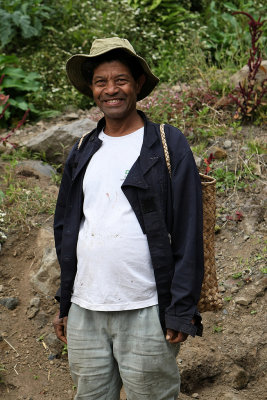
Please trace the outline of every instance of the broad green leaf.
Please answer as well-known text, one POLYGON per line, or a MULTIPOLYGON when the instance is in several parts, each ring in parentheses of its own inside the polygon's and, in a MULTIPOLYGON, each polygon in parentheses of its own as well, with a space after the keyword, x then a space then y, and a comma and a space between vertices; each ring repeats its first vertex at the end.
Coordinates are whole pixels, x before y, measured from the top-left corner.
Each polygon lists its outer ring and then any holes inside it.
POLYGON ((238 9, 234 4, 230 3, 228 3, 228 2, 224 4, 225 7, 232 11, 238 11, 238 9))
POLYGON ((156 8, 161 4, 162 0, 153 0, 153 2, 151 6, 149 8, 151 11, 155 9, 156 8))
POLYGON ((24 78, 26 74, 21 68, 9 67, 5 67, 2 72, 3 73, 10 77, 19 78, 24 78))
POLYGON ((23 100, 11 99, 10 102, 11 105, 24 111, 26 111, 29 107, 28 103, 23 100))
POLYGON ((0 55, 0 65, 15 64, 19 63, 18 62, 18 58, 16 56, 12 55, 8 56, 9 55, 0 55))

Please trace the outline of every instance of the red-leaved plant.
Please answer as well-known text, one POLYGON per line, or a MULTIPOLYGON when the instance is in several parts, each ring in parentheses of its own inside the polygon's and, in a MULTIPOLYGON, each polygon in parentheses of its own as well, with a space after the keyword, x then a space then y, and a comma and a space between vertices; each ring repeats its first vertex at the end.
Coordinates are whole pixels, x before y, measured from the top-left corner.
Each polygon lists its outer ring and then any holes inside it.
POLYGON ((262 101, 267 92, 267 78, 263 79, 260 85, 257 81, 256 76, 260 69, 267 75, 267 70, 261 65, 262 59, 262 55, 259 43, 259 40, 263 32, 261 28, 266 21, 262 21, 260 16, 257 21, 248 13, 241 11, 233 12, 233 15, 241 14, 246 16, 249 20, 248 22, 251 39, 250 56, 247 64, 249 69, 248 76, 243 82, 239 82, 239 86, 234 90, 235 96, 231 94, 229 96, 234 101, 237 106, 237 109, 234 118, 243 120, 250 119, 254 116, 256 111, 260 105, 267 105, 262 101))
MULTIPOLYGON (((22 118, 12 130, 4 137, 0 137, 0 143, 3 143, 4 147, 5 146, 14 132, 22 126, 25 122, 30 111, 29 107, 24 114, 22 118)), ((0 115, 0 119, 2 119, 3 118, 6 111, 10 105, 10 103, 8 103, 9 97, 9 95, 5 95, 5 94, 1 92, 1 86, 0 89, 0 105, 4 107, 0 115)), ((5 75, 3 74, 0 78, 0 86, 3 81, 5 75)), ((11 143, 10 143, 14 148, 15 146, 15 145, 11 143)))

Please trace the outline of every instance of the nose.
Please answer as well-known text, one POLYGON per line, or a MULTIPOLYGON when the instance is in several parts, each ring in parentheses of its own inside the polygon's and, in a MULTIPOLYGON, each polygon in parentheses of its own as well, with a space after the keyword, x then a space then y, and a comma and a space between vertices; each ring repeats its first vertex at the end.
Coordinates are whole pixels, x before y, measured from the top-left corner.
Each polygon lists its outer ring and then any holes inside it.
POLYGON ((118 92, 119 89, 118 88, 115 81, 113 80, 108 80, 106 84, 105 91, 105 93, 109 95, 113 95, 118 92))

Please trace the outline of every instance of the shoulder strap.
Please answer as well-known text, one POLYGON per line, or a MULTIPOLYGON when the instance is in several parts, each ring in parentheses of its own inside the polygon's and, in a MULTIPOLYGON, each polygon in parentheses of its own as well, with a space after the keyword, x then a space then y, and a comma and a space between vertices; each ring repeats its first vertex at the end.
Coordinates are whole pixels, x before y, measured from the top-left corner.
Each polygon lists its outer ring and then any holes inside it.
POLYGON ((171 179, 171 166, 169 153, 167 144, 166 137, 164 129, 164 124, 161 124, 160 127, 161 140, 162 142, 165 158, 167 167, 169 172, 169 173, 171 179))
POLYGON ((88 136, 88 132, 84 133, 80 139, 79 143, 78 144, 77 148, 79 151, 80 146, 82 145, 83 139, 84 139, 87 134, 88 136))

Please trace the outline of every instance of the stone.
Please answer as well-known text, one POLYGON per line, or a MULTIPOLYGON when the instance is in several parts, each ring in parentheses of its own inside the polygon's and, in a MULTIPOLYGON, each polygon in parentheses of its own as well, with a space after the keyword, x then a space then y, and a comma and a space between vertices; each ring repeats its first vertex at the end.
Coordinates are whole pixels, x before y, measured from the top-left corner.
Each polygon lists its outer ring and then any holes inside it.
POLYGON ((247 386, 249 379, 248 373, 242 368, 236 365, 234 365, 230 374, 231 383, 233 388, 239 390, 243 389, 247 386))
POLYGON ((43 255, 40 266, 36 272, 32 272, 31 278, 31 282, 34 288, 37 292, 45 295, 49 295, 54 296, 60 284, 60 270, 57 258, 56 251, 54 247, 46 247, 43 251, 43 255))
POLYGON ((227 149, 231 148, 232 144, 233 143, 229 140, 225 140, 225 142, 223 144, 224 149, 227 149))
POLYGON ((0 284, 0 293, 3 292, 3 288, 4 289, 2 284, 1 286, 0 284))
POLYGON ((246 296, 239 296, 241 297, 237 297, 235 300, 235 301, 237 304, 246 306, 250 304, 252 301, 252 299, 250 297, 246 296))
POLYGON ((39 310, 40 309, 34 306, 33 306, 31 307, 27 310, 27 317, 30 319, 34 318, 38 312, 39 310))
POLYGON ((35 160, 26 160, 18 163, 18 173, 24 176, 34 176, 38 178, 39 176, 43 176, 51 178, 55 173, 56 175, 56 170, 51 166, 41 161, 35 160))
POLYGON ((62 354, 63 345, 61 341, 58 339, 54 333, 49 333, 44 339, 45 344, 49 347, 50 353, 53 357, 54 358, 57 356, 62 354))
POLYGON ((85 118, 71 123, 59 126, 54 126, 32 138, 24 140, 22 144, 32 151, 35 151, 46 154, 46 159, 53 163, 64 163, 71 148, 74 144, 83 134, 91 131, 96 127, 96 123, 88 118, 85 118))
POLYGON ((198 156, 194 154, 194 159, 197 167, 200 168, 202 164, 202 160, 203 161, 201 157, 198 157, 198 156))
POLYGON ((224 287, 227 289, 231 289, 237 287, 237 281, 233 279, 228 279, 224 281, 224 287))
MULTIPOLYGON (((235 73, 230 79, 230 83, 233 87, 237 87, 239 84, 239 82, 242 82, 248 77, 249 69, 248 65, 245 65, 242 69, 235 73)), ((265 79, 267 78, 267 60, 263 60, 260 65, 264 68, 259 68, 255 78, 258 83, 260 83, 265 79)))
POLYGON ((70 120, 75 120, 79 119, 79 115, 77 113, 73 112, 70 113, 64 116, 66 117, 63 117, 67 120, 72 121, 70 120))
POLYGON ((33 307, 33 306, 37 308, 39 307, 40 303, 40 298, 38 297, 33 297, 30 301, 30 306, 33 307))
POLYGON ((191 397, 195 399, 199 399, 199 394, 197 393, 193 393, 191 397))
POLYGON ((1 298, 0 300, 0 304, 1 304, 10 310, 13 310, 18 306, 19 302, 18 298, 16 297, 8 297, 6 298, 1 298))

